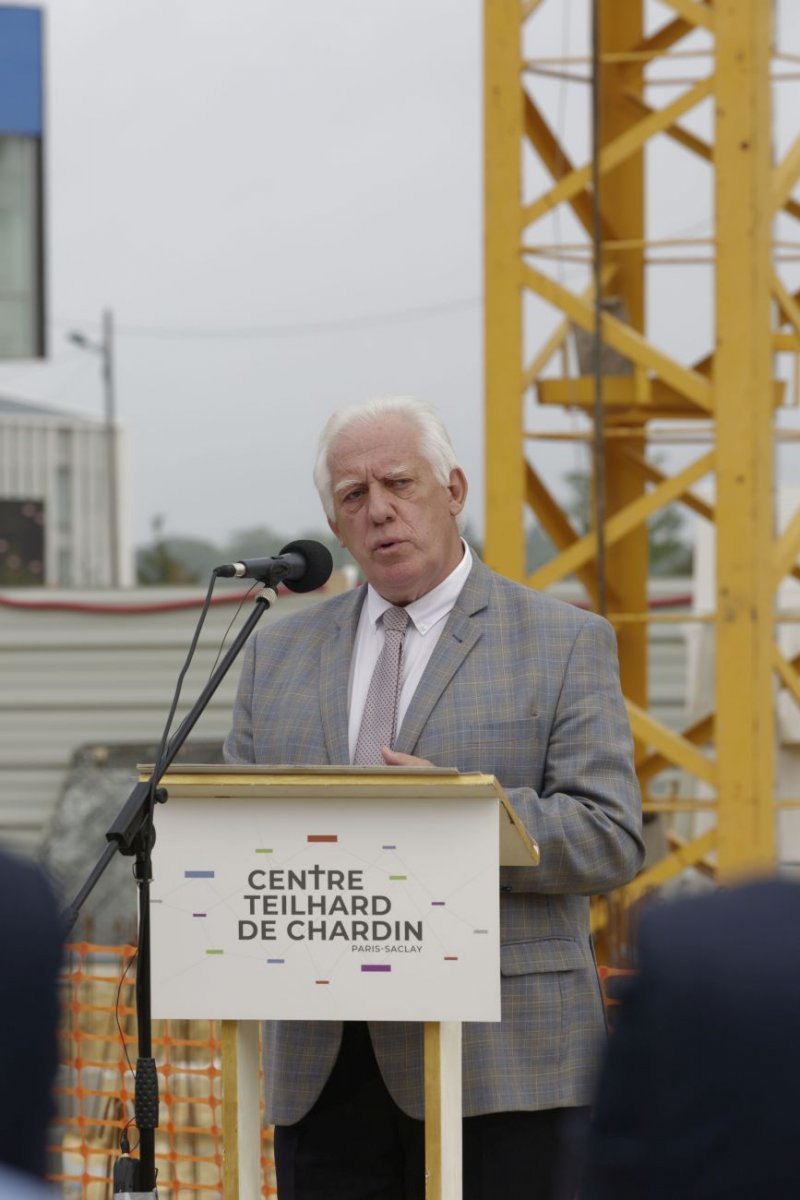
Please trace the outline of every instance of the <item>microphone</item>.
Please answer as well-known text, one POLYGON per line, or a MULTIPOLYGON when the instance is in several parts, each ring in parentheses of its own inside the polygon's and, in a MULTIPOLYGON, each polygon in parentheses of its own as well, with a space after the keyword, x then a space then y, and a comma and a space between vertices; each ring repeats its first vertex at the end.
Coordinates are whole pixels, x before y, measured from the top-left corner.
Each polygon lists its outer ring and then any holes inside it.
POLYGON ((329 550, 321 543, 309 540, 300 540, 289 543, 276 557, 255 558, 222 565, 214 568, 213 574, 218 577, 229 578, 249 578, 257 580, 268 586, 275 586, 282 581, 291 591, 300 593, 312 591, 326 583, 332 573, 333 561, 329 550))

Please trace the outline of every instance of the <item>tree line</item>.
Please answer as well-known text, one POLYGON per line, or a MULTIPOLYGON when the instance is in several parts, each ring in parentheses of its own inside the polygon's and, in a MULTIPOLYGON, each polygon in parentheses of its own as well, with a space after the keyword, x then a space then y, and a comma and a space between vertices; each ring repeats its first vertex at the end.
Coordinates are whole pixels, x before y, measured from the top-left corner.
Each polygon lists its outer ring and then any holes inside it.
MULTIPOLYGON (((137 582, 143 585, 170 584, 195 584, 207 581, 214 567, 220 564, 258 556, 276 555, 290 541, 306 539, 320 542, 330 548, 335 570, 353 562, 329 530, 312 529, 296 534, 284 534, 267 525, 259 525, 240 529, 221 542, 179 534, 167 535, 163 516, 156 516, 152 522, 153 535, 150 542, 137 548, 136 559, 137 582)), ((648 525, 649 573, 657 577, 684 577, 691 575, 693 567, 693 545, 687 534, 687 524, 679 505, 670 505, 652 518, 648 525)), ((564 477, 568 492, 565 508, 577 535, 585 534, 590 526, 590 477, 586 472, 574 471, 564 477)), ((538 525, 532 523, 526 532, 526 568, 532 572, 557 554, 554 545, 538 525)), ((482 542, 468 522, 464 532, 466 540, 481 556, 482 542)))

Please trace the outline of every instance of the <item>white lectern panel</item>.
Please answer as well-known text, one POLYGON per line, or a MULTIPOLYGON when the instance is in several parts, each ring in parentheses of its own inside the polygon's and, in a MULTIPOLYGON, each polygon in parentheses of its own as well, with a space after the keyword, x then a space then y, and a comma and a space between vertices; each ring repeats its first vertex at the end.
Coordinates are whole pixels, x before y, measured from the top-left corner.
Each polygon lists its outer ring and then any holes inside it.
POLYGON ((296 794, 288 799, 172 795, 157 811, 151 899, 153 1015, 159 1018, 468 1021, 500 1019, 497 797, 324 799, 296 794))

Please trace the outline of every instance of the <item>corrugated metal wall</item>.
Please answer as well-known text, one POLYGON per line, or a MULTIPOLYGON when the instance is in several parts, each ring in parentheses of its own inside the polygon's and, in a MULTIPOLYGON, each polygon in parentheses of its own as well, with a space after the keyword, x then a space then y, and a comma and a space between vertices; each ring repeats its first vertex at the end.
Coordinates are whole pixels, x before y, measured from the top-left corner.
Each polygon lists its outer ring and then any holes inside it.
MULTIPOLYGON (((6 591, 0 600, 0 838, 26 852, 35 850, 51 817, 74 755, 82 747, 127 744, 157 745, 200 610, 202 589, 146 589, 111 592, 6 591), (194 608, 172 607, 192 601, 194 608)), ((676 729, 683 723, 686 705, 686 657, 683 627, 674 625, 654 626, 651 636, 653 694, 649 704, 657 716, 676 729)), ((190 706, 211 672, 223 636, 235 612, 235 605, 223 604, 211 608, 193 664, 185 682, 175 725, 190 706)), ((192 740, 221 741, 228 729, 239 667, 236 663, 193 732, 192 740)), ((308 596, 281 595, 275 607, 262 617, 263 624, 320 600, 320 594, 308 596)), ((654 594, 686 594, 690 587, 682 581, 659 582, 654 594)))
MULTIPOLYGON (((52 814, 74 754, 81 746, 125 743, 158 744, 205 594, 200 589, 146 589, 118 592, 58 592, 31 589, 5 592, 0 609, 0 835, 4 842, 28 851, 36 847, 52 814), (47 604, 49 608, 9 607, 9 602, 20 605, 47 604), (189 601, 196 607, 172 607, 189 601)), ((222 638, 237 609, 232 603, 211 606, 193 664, 185 681, 173 729, 189 708, 211 673, 222 638)), ((220 687, 191 737, 222 740, 227 731, 238 674, 238 662, 220 687)), ((280 595, 277 604, 262 617, 262 625, 319 600, 319 596, 280 595)))

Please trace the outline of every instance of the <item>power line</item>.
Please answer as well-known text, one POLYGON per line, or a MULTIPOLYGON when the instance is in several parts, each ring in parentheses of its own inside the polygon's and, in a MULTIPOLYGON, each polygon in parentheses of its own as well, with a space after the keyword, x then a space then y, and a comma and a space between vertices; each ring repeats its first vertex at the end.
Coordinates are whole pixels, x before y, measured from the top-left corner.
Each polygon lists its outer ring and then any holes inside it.
MULTIPOLYGON (((120 336, 141 337, 175 340, 205 339, 210 340, 252 340, 288 337, 305 337, 328 332, 342 332, 410 322, 480 308, 483 303, 483 296, 474 296, 429 305, 374 314, 296 323, 222 328, 218 327, 173 327, 161 325, 117 324, 114 331, 120 336)), ((51 323, 58 326, 74 326, 76 321, 59 318, 51 323)))

